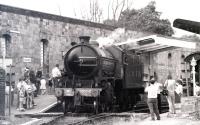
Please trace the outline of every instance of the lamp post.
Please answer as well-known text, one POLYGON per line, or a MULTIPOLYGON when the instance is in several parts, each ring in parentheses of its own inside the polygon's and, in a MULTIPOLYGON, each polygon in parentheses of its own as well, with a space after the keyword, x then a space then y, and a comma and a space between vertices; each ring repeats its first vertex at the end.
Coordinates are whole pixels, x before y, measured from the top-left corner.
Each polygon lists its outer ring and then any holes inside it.
POLYGON ((196 96, 195 87, 196 87, 195 80, 195 71, 196 61, 194 57, 193 57, 191 61, 192 70, 193 78, 193 96, 196 96))

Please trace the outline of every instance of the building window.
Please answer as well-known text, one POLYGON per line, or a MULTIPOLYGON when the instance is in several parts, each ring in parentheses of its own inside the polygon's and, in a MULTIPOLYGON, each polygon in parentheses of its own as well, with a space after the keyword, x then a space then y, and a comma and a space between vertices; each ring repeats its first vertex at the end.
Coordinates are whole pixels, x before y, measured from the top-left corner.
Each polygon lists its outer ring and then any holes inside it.
POLYGON ((4 53, 6 57, 10 57, 11 55, 11 47, 10 49, 11 43, 11 36, 8 34, 4 34, 2 38, 1 39, 1 46, 2 56, 4 53))
POLYGON ((185 60, 185 55, 182 54, 181 57, 181 64, 184 64, 185 63, 184 58, 185 60))
POLYGON ((172 58, 172 54, 170 53, 168 53, 168 59, 171 59, 172 58))
POLYGON ((181 57, 183 60, 185 57, 185 55, 182 54, 181 57))
POLYGON ((8 65, 4 63, 7 61, 5 61, 7 57, 11 57, 11 47, 10 49, 11 43, 11 36, 8 34, 3 34, 0 39, 0 47, 2 59, 2 61, 0 65, 1 66, 6 69, 6 65, 8 65))
POLYGON ((40 53, 41 57, 41 66, 43 69, 44 74, 49 73, 49 57, 48 44, 48 40, 46 39, 41 39, 41 46, 40 44, 41 50, 41 55, 40 53))

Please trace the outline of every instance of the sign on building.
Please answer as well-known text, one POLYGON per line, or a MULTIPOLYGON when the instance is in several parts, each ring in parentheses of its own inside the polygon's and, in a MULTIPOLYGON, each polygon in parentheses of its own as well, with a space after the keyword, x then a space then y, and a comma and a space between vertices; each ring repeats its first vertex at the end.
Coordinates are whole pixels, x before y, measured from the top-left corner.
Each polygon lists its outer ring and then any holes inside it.
POLYGON ((9 72, 9 68, 6 66, 8 66, 13 64, 13 60, 10 58, 6 58, 4 59, 0 58, 0 66, 1 68, 5 68, 5 71, 8 72, 9 72), (3 65, 4 65, 4 66, 3 67, 3 65))
POLYGON ((23 62, 28 63, 32 62, 32 59, 27 57, 23 57, 23 62))

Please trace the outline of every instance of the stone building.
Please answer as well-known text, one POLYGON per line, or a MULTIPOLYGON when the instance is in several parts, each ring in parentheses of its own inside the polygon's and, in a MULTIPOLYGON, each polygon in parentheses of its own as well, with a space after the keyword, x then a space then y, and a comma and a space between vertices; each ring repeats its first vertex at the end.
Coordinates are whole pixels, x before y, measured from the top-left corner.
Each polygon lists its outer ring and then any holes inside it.
POLYGON ((71 42, 76 42, 79 36, 84 35, 91 36, 91 39, 95 39, 101 36, 105 36, 112 31, 115 27, 110 26, 102 24, 65 17, 28 10, 13 7, 2 5, 0 5, 0 20, 1 46, 1 54, 0 52, 1 59, 1 66, 6 66, 11 63, 15 66, 12 68, 12 72, 15 72, 15 78, 19 78, 22 75, 24 67, 28 67, 34 69, 32 70, 37 70, 37 68, 42 67, 44 73, 48 74, 55 65, 56 63, 60 64, 62 69, 63 62, 62 59, 63 54, 67 51, 70 46, 71 48, 71 42), (3 53, 5 53, 5 57, 3 57, 3 53))

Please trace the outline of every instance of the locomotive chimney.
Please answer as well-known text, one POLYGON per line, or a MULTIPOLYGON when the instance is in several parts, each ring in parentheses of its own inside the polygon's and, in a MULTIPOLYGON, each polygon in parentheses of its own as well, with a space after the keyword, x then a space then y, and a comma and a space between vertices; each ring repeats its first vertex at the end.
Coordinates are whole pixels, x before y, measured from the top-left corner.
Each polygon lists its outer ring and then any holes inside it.
POLYGON ((80 43, 89 43, 90 37, 91 36, 80 36, 79 39, 80 39, 80 43))

